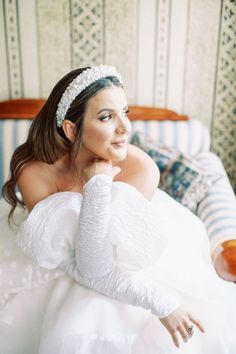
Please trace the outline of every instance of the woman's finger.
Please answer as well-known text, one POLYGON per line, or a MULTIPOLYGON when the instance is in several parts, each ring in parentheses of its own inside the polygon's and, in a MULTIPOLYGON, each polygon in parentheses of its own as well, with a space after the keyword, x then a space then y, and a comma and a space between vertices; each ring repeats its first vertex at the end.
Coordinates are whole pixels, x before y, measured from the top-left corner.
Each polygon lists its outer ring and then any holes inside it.
POLYGON ((192 315, 190 313, 190 319, 192 322, 193 323, 199 328, 201 332, 205 333, 205 330, 203 326, 199 320, 192 315))
POLYGON ((191 338, 194 332, 194 327, 191 322, 187 321, 184 322, 184 327, 186 331, 189 338, 191 338))
POLYGON ((174 331, 170 331, 171 336, 173 341, 175 345, 175 346, 179 348, 180 344, 179 343, 178 335, 177 331, 176 331, 172 330, 174 331))
POLYGON ((184 326, 185 329, 189 338, 191 338, 194 332, 194 326, 193 326, 191 321, 189 319, 185 318, 183 322, 184 326))
POLYGON ((178 326, 178 330, 182 337, 184 342, 187 342, 189 338, 188 333, 188 332, 185 327, 186 326, 180 325, 178 326))

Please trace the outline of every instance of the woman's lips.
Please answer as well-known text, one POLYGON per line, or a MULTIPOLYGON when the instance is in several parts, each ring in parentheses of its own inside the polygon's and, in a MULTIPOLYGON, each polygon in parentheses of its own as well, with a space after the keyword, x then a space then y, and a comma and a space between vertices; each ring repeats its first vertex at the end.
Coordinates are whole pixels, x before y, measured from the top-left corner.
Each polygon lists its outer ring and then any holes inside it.
POLYGON ((126 145, 127 144, 127 140, 120 140, 111 144, 118 146, 116 147, 122 147, 126 145))

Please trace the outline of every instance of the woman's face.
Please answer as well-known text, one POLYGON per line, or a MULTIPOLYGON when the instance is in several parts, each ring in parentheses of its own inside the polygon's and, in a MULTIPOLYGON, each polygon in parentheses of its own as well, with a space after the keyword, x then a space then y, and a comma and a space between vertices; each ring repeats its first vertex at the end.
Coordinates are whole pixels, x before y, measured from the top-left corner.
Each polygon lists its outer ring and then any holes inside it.
POLYGON ((102 90, 89 100, 86 113, 84 119, 84 124, 82 142, 82 150, 87 152, 92 157, 97 157, 114 162, 118 162, 126 158, 127 152, 127 144, 131 129, 131 125, 127 116, 128 110, 127 101, 123 89, 120 87, 111 86, 102 90))

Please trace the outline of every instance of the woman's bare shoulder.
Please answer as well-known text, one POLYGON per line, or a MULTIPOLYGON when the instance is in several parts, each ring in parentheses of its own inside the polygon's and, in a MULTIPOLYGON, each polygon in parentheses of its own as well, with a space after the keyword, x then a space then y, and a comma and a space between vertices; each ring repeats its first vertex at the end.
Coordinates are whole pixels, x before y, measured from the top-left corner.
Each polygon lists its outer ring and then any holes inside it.
POLYGON ((159 183, 159 176, 160 178, 159 170, 157 166, 153 160, 149 155, 139 148, 131 144, 128 144, 128 149, 127 156, 125 160, 119 163, 119 165, 121 168, 121 173, 117 175, 117 180, 130 184, 140 191, 148 200, 152 199, 157 188, 159 183))
POLYGON ((56 184, 55 184, 53 176, 49 167, 46 163, 41 162, 37 161, 33 161, 24 166, 21 171, 17 183, 20 191, 25 204, 28 210, 31 211, 34 206, 40 201, 46 198, 50 195, 57 192, 56 184))

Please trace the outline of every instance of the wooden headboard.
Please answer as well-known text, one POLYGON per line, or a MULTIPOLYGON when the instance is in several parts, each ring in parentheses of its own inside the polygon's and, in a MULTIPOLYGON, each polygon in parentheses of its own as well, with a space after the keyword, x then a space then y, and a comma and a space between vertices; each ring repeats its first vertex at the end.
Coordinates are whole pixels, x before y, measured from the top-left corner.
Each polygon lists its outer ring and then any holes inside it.
MULTIPOLYGON (((44 99, 13 99, 9 100, 0 102, 0 119, 33 119, 42 107, 46 100, 44 99)), ((170 120, 174 121, 183 120, 189 120, 188 116, 183 115, 179 115, 175 112, 167 109, 154 107, 138 106, 129 106, 129 120, 170 120)))

